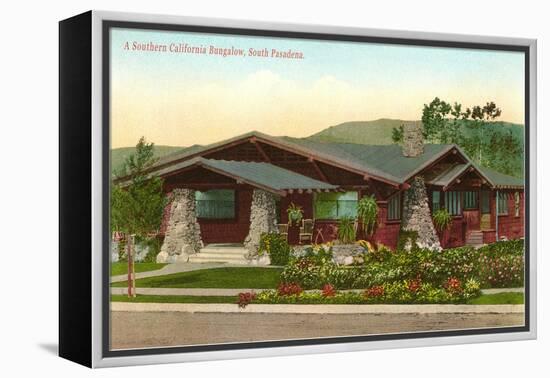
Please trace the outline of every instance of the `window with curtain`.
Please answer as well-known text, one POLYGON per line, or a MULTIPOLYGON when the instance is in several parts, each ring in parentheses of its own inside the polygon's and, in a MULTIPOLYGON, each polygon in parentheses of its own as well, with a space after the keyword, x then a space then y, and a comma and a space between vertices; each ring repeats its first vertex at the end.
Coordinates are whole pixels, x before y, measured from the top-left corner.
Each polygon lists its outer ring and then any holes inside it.
POLYGON ((478 207, 478 192, 474 191, 465 191, 463 192, 464 200, 464 209, 477 209, 478 207))
POLYGON ((450 215, 460 215, 462 211, 461 204, 460 192, 456 191, 447 191, 449 192, 445 192, 445 206, 450 215))
POLYGON ((316 219, 338 219, 344 216, 356 217, 357 215, 358 192, 347 192, 343 193, 316 193, 314 199, 314 214, 316 219))
POLYGON ((388 204, 388 208, 387 219, 390 220, 400 220, 401 218, 401 193, 398 193, 389 199, 388 204))
POLYGON ((441 207, 441 192, 439 191, 433 191, 432 194, 432 211, 434 212, 440 209, 441 207))
POLYGON ((497 196, 498 206, 498 215, 507 215, 508 213, 508 196, 507 194, 502 192, 498 192, 498 198, 497 196))
POLYGON ((196 191, 195 193, 197 218, 217 219, 230 219, 235 218, 235 190, 222 189, 224 190, 209 190, 204 192, 196 191))
POLYGON ((515 216, 518 217, 520 216, 520 194, 519 192, 515 192, 514 194, 515 216))

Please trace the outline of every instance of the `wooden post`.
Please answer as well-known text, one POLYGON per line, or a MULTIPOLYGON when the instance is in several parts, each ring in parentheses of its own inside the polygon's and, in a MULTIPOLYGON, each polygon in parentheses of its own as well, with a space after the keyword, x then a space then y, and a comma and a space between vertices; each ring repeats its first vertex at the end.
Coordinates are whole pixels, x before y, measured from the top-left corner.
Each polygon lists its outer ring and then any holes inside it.
POLYGON ((134 241, 135 235, 127 235, 128 241, 127 239, 128 250, 127 254, 128 260, 128 297, 136 297, 135 280, 135 268, 133 252, 134 241))
MULTIPOLYGON (((134 249, 132 249, 132 294, 135 299, 136 295, 136 291, 135 266, 135 262, 133 253, 134 249)), ((135 235, 132 235, 132 244, 134 247, 135 243, 135 235)))
POLYGON ((132 246, 132 242, 131 237, 130 235, 126 235, 127 241, 127 259, 128 263, 127 272, 127 293, 129 298, 132 297, 132 252, 131 254, 132 246))

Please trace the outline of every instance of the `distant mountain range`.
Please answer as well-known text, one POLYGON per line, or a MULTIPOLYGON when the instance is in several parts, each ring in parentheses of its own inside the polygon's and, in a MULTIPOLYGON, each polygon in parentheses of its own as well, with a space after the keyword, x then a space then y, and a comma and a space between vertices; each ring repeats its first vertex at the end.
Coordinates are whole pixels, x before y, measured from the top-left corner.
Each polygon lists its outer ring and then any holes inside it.
MULTIPOLYGON (((407 121, 395 119, 380 119, 371 121, 359 121, 347 122, 329 127, 306 138, 318 141, 365 144, 383 145, 392 144, 392 129, 398 127, 407 121)), ((113 170, 119 169, 122 165, 126 157, 135 151, 135 147, 126 147, 111 149, 111 163, 113 170)), ((524 132, 523 125, 499 121, 489 124, 485 124, 487 129, 497 128, 501 129, 511 130, 515 137, 522 141, 524 132)), ((185 147, 158 145, 154 145, 155 157, 162 157, 177 152, 185 147)), ((464 127, 463 133, 471 132, 465 127, 464 127)), ((523 157, 518 157, 518 159, 523 159, 523 157)))
MULTIPOLYGON (((393 128, 397 128, 407 121, 395 119, 380 119, 371 121, 359 121, 347 122, 337 125, 329 127, 307 138, 319 141, 366 144, 385 145, 394 143, 391 138, 393 128)), ((484 125, 488 129, 492 129, 497 128, 509 130, 517 137, 523 140, 523 125, 499 121, 484 125)), ((470 132, 467 127, 463 127, 463 132, 466 134, 470 132)))

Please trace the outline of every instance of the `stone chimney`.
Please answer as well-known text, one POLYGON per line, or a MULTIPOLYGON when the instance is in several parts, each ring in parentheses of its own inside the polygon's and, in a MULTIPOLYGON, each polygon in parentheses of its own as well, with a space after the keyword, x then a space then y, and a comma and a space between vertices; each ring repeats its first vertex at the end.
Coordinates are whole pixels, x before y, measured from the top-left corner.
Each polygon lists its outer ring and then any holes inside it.
POLYGON ((424 151, 423 136, 422 134, 423 130, 421 122, 408 122, 403 125, 404 127, 403 137, 402 152, 405 157, 415 157, 421 155, 424 151))

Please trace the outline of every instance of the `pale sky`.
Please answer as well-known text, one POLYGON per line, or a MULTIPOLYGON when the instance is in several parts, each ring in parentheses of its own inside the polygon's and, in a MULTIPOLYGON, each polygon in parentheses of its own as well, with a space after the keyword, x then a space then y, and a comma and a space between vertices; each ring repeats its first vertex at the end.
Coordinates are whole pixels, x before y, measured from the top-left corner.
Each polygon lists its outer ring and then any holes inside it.
POLYGON ((134 146, 141 135, 158 145, 186 146, 211 143, 253 130, 273 135, 308 136, 330 126, 349 121, 363 121, 385 118, 420 120, 423 106, 437 96, 449 102, 457 101, 465 106, 480 105, 492 100, 503 110, 501 120, 524 124, 524 53, 466 49, 422 47, 366 43, 241 36, 125 29, 111 29, 111 135, 112 147, 134 146), (246 55, 251 48, 301 51, 304 59, 280 59, 268 57, 228 56, 131 50, 134 42, 164 45, 186 43, 191 46, 204 47, 209 51, 210 46, 243 49, 246 55), (127 41, 129 49, 124 48, 127 41))

